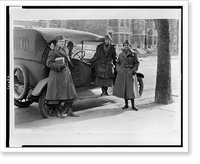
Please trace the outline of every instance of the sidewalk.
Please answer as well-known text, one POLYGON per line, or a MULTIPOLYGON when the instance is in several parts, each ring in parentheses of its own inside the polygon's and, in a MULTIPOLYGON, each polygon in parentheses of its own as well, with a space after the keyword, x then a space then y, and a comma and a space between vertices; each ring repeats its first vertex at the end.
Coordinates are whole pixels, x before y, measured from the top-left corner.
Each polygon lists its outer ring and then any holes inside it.
MULTIPOLYGON (((58 134, 62 134, 63 138, 60 144, 88 144, 136 144, 180 144, 180 128, 181 124, 180 117, 180 108, 179 101, 178 97, 173 97, 174 101, 172 104, 166 105, 155 104, 152 97, 144 99, 141 98, 136 100, 136 103, 140 110, 138 111, 134 111, 130 109, 126 110, 122 110, 122 106, 124 105, 123 99, 120 99, 113 96, 108 96, 106 97, 92 98, 89 100, 81 100, 75 104, 76 112, 81 117, 67 117, 64 119, 54 118, 50 118, 41 120, 19 125, 15 127, 15 132, 20 133, 32 134, 35 141, 34 134, 47 134, 52 140, 50 141, 57 142, 54 137, 50 137, 49 133, 50 134, 54 133, 58 134), (70 141, 66 138, 72 135, 73 133, 76 137, 73 136, 73 141, 68 142, 70 141), (85 139, 85 135, 87 136, 85 139)), ((44 144, 46 143, 42 136, 41 142, 44 144)))

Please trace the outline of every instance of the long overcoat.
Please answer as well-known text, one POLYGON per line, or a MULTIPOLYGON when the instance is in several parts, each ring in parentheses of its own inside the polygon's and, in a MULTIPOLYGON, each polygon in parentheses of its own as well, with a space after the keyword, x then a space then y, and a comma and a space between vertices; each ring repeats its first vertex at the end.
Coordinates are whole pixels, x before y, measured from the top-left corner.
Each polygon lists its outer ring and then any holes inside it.
POLYGON ((77 97, 77 95, 72 77, 68 65, 72 63, 71 62, 69 58, 66 55, 65 50, 64 52, 61 48, 60 50, 52 50, 49 54, 46 64, 50 69, 50 73, 49 73, 47 89, 46 99, 56 101, 54 100, 64 101, 68 101, 75 100, 77 97), (59 57, 64 57, 65 61, 65 66, 63 67, 62 68, 63 64, 59 64, 55 62, 55 59, 59 57))
POLYGON ((133 52, 130 50, 129 49, 127 53, 124 51, 120 53, 118 58, 116 66, 117 74, 114 87, 113 94, 114 95, 118 97, 127 99, 131 99, 135 98, 133 91, 133 76, 136 72, 138 70, 139 64, 138 58, 136 52, 133 52))
POLYGON ((117 60, 116 53, 114 45, 110 44, 107 48, 105 44, 106 43, 101 43, 103 44, 98 45, 95 53, 93 58, 90 61, 94 66, 95 67, 94 72, 94 76, 97 77, 106 79, 113 78, 115 77, 114 70, 116 63, 117 60))

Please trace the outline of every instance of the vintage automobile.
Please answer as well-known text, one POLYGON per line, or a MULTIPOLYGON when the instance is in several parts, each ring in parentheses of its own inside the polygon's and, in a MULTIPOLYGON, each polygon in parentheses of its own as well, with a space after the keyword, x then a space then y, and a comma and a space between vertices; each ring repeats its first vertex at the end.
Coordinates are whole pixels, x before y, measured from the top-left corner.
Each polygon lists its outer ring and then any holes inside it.
MULTIPOLYGON (((91 80, 92 67, 88 62, 93 56, 95 52, 97 45, 104 41, 103 37, 92 33, 74 30, 53 28, 40 28, 36 29, 14 29, 14 36, 13 40, 14 46, 13 45, 14 51, 14 104, 19 107, 26 107, 30 105, 34 102, 37 102, 39 106, 39 111, 43 118, 49 117, 51 107, 47 104, 45 99, 47 86, 49 69, 45 66, 46 60, 50 51, 49 43, 56 37, 60 35, 66 38, 66 40, 73 42, 75 46, 73 52, 72 61, 75 67, 70 69, 71 71, 73 80, 75 84, 76 89, 82 88, 87 90, 95 87, 91 80)), ((143 89, 143 81, 144 75, 140 73, 137 73, 139 90, 140 95, 142 95, 143 89)), ((63 106, 65 104, 60 104, 63 106)))

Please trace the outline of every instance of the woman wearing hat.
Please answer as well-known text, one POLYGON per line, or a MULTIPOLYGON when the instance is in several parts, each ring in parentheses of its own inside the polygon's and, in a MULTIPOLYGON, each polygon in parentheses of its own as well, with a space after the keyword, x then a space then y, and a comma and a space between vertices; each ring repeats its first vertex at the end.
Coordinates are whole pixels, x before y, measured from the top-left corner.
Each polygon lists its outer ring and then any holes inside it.
POLYGON ((69 52, 69 56, 72 57, 73 52, 72 52, 74 45, 72 41, 69 41, 67 44, 67 48, 69 52))
POLYGON ((95 79, 94 82, 96 86, 100 86, 102 90, 101 96, 108 95, 108 91, 107 93, 108 87, 109 87, 113 86, 113 82, 115 77, 115 73, 114 69, 116 64, 117 56, 116 58, 116 53, 114 45, 111 44, 112 39, 110 35, 108 34, 104 36, 105 42, 97 46, 96 53, 95 53, 93 58, 90 61, 94 67, 94 75, 95 79))
POLYGON ((132 52, 130 49, 130 45, 131 46, 128 40, 126 40, 123 44, 124 50, 123 48, 123 52, 120 53, 118 59, 116 66, 117 75, 116 78, 114 87, 113 94, 114 95, 121 98, 124 98, 125 102, 125 106, 121 109, 125 109, 129 107, 128 104, 128 100, 131 100, 132 105, 132 109, 137 111, 139 109, 135 106, 134 99, 136 98, 136 94, 133 88, 134 84, 134 77, 132 76, 135 76, 139 66, 139 63, 136 52, 132 52))
POLYGON ((68 56, 68 55, 64 49, 65 41, 63 37, 59 36, 55 38, 54 47, 54 48, 49 54, 46 64, 50 69, 48 85, 47 86, 47 90, 46 99, 48 102, 48 104, 54 105, 54 108, 56 112, 56 116, 60 118, 64 118, 64 117, 60 111, 59 106, 60 102, 64 102, 67 104, 68 108, 67 114, 70 116, 77 116, 72 111, 72 106, 73 102, 77 99, 77 94, 75 88, 74 83, 72 79, 70 70, 69 69, 68 64, 72 64, 68 56))

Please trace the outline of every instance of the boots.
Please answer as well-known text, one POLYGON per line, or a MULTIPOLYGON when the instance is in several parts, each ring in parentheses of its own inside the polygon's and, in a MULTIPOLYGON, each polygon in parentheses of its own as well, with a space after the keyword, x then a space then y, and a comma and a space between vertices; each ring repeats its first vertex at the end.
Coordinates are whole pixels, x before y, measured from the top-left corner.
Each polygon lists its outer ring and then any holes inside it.
POLYGON ((101 88, 102 92, 100 96, 104 96, 105 94, 105 87, 103 85, 101 88))
POLYGON ((69 107, 69 104, 67 102, 64 104, 64 108, 63 106, 64 110, 62 112, 63 116, 65 113, 66 115, 69 107))
POLYGON ((124 99, 125 101, 125 106, 121 109, 127 109, 129 107, 128 104, 128 99, 124 99))
POLYGON ((108 96, 109 95, 107 91, 108 89, 108 87, 106 87, 102 86, 102 88, 101 86, 102 92, 100 96, 108 96))
POLYGON ((75 117, 79 117, 79 115, 75 114, 72 110, 72 106, 73 102, 70 102, 68 106, 69 107, 68 110, 67 115, 70 116, 75 117))
POLYGON ((62 114, 59 109, 59 105, 55 105, 56 118, 57 117, 63 119, 65 118, 62 114))
POLYGON ((104 95, 109 96, 108 92, 106 91, 108 91, 108 87, 104 87, 104 95))
POLYGON ((138 108, 135 106, 134 99, 131 99, 132 108, 133 110, 138 111, 138 108))

